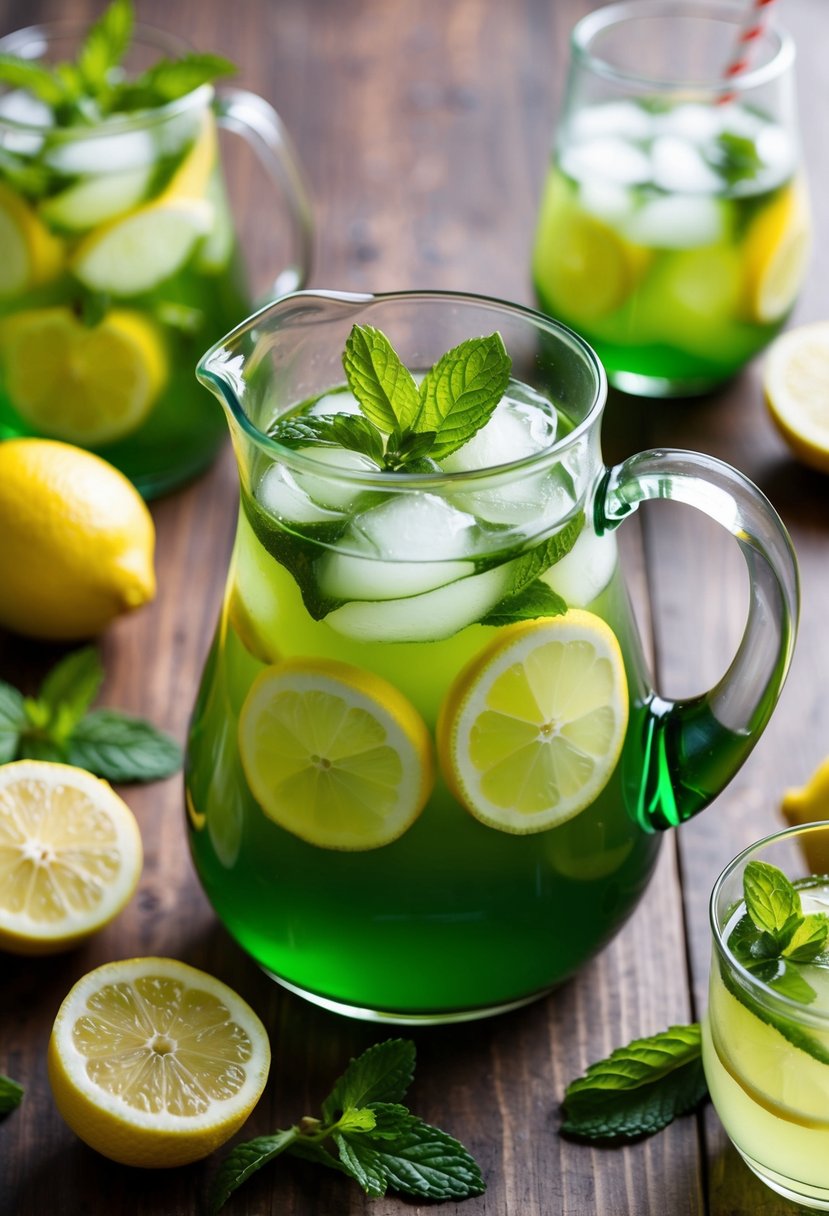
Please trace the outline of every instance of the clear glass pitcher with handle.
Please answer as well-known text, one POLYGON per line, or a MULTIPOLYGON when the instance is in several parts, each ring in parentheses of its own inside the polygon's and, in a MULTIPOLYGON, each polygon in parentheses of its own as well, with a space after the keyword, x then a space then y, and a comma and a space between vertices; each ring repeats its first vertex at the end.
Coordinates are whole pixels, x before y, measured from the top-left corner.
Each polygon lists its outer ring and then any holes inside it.
POLYGON ((797 563, 784 527, 765 497, 737 471, 705 455, 678 451, 646 451, 613 468, 604 467, 598 439, 607 386, 600 362, 583 340, 556 322, 526 308, 473 296, 420 292, 372 296, 300 291, 259 312, 202 357, 197 374, 222 402, 239 466, 241 507, 224 603, 192 719, 186 767, 186 802, 192 855, 204 889, 229 932, 273 977, 319 1004, 357 1016, 431 1022, 480 1016, 533 1000, 573 972, 613 935, 642 896, 656 859, 662 829, 679 824, 709 804, 741 766, 769 719, 789 665, 798 611, 797 563), (752 591, 744 636, 727 674, 706 694, 678 703, 658 694, 643 655, 618 559, 616 529, 645 499, 689 502, 731 531, 745 556, 752 591), (385 353, 373 363, 394 402, 404 379, 415 398, 441 400, 448 412, 432 431, 388 425, 362 389, 352 393, 354 359, 378 343, 385 353), (478 408, 495 360, 500 369, 499 400, 477 431, 463 414, 478 408), (376 331, 387 337, 407 372, 400 371, 376 331), (401 455, 421 435, 408 466, 401 455), (446 408, 444 372, 455 404, 446 408))
MULTIPOLYGON (((146 496, 158 494, 195 475, 210 463, 227 431, 218 413, 208 409, 191 372, 201 352, 246 316, 252 307, 220 164, 218 127, 244 136, 273 188, 273 228, 282 230, 279 267, 266 294, 270 298, 304 285, 310 267, 311 211, 300 165, 278 114, 263 98, 242 89, 204 84, 169 102, 103 116, 90 111, 64 125, 55 106, 21 87, 0 85, 0 229, 4 254, 0 268, 0 439, 35 434, 90 448, 125 472, 146 496)), ((69 22, 21 29, 0 39, 0 51, 39 66, 74 61, 86 30, 69 22)), ((173 61, 189 48, 164 33, 138 26, 123 65, 130 77, 165 58, 173 61)))

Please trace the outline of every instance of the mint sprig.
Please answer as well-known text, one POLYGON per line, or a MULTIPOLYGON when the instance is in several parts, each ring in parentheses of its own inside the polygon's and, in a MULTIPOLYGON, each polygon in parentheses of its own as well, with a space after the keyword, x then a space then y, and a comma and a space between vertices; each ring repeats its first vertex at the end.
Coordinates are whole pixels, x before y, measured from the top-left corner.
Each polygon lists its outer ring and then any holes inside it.
POLYGON ((0 1074, 0 1116, 6 1115, 20 1105, 24 1094, 23 1086, 6 1076, 0 1074))
POLYGON ((108 780, 122 783, 155 780, 172 775, 182 766, 182 752, 177 742, 144 720, 113 709, 90 709, 100 690, 105 674, 95 647, 88 647, 69 654, 48 673, 35 697, 25 697, 12 685, 0 680, 0 765, 18 759, 37 759, 76 765, 108 780))
POLYGON ((484 1192, 485 1186, 476 1162, 457 1140, 413 1115, 402 1102, 413 1077, 416 1050, 410 1040, 392 1039, 376 1044, 351 1062, 321 1106, 321 1118, 304 1117, 290 1128, 234 1147, 220 1166, 210 1189, 209 1210, 212 1216, 219 1212, 233 1192, 255 1172, 283 1152, 335 1170, 354 1179, 368 1195, 379 1197, 390 1191, 434 1201, 464 1198, 484 1192))
POLYGON ((678 1117, 695 1109, 708 1092, 702 1067, 700 1025, 694 1023, 686 1026, 677 1025, 648 1038, 639 1039, 617 1049, 607 1058, 590 1065, 584 1075, 568 1084, 562 1105, 564 1118, 561 1127, 563 1133, 580 1139, 605 1141, 626 1140, 654 1134, 678 1117))

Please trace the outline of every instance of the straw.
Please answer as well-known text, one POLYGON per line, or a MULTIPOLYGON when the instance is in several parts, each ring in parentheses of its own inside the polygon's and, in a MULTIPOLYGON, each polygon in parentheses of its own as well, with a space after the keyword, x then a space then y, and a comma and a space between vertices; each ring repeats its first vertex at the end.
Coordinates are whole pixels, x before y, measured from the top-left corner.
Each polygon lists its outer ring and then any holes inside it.
MULTIPOLYGON (((750 65, 753 46, 764 32, 768 18, 768 10, 775 0, 752 0, 751 8, 739 32, 732 57, 724 71, 723 76, 725 80, 732 80, 747 70, 750 65)), ((718 97, 721 104, 732 100, 736 97, 736 92, 728 92, 718 97)))

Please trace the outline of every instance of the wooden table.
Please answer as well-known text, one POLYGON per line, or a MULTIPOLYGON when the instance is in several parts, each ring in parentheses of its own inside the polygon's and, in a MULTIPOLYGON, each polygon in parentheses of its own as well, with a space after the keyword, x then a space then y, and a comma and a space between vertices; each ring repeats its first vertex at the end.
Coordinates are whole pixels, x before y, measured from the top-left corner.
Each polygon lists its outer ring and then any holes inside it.
MULTIPOLYGON (((787 687, 764 738, 731 786, 701 818, 665 838, 658 872, 634 916, 610 947, 557 994, 511 1015, 459 1027, 417 1031, 419 1066, 411 1099, 419 1114, 456 1134, 483 1164, 486 1195, 440 1210, 465 1216, 696 1216, 794 1212, 759 1184, 730 1149, 712 1110, 680 1120, 654 1139, 617 1150, 596 1150, 560 1139, 558 1106, 565 1084, 590 1062, 630 1039, 696 1018, 704 1007, 708 959, 707 894, 719 869, 741 846, 780 825, 778 806, 785 787, 802 782, 828 751, 829 481, 793 462, 764 413, 757 362, 729 387, 696 405, 611 399, 605 431, 608 458, 663 444, 704 450, 736 464, 769 494, 792 532, 802 565, 803 607, 799 645, 787 687)), ((297 144, 315 194, 317 243, 313 285, 343 289, 454 288, 532 302, 528 266, 537 202, 563 86, 569 28, 592 5, 585 0, 329 0, 137 0, 142 20, 182 33, 201 48, 221 50, 242 65, 240 81, 276 104, 297 144)), ((225 935, 202 894, 186 850, 180 779, 126 791, 145 836, 146 866, 138 895, 116 922, 81 950, 44 960, 0 959, 0 1068, 26 1085, 24 1105, 0 1126, 0 1210, 3 1216, 186 1216, 200 1211, 214 1161, 169 1173, 141 1173, 112 1165, 77 1141, 54 1110, 46 1078, 45 1050, 56 1007, 75 979, 102 961, 134 955, 173 955, 222 977, 251 1001, 270 1029, 274 1054, 271 1081, 244 1134, 264 1134, 314 1110, 348 1057, 385 1035, 384 1030, 321 1012, 270 983, 225 935)), ((153 505, 158 537, 159 596, 153 605, 110 629, 101 644, 108 675, 102 702, 144 714, 182 739, 220 598, 236 515, 236 470, 228 451, 200 482, 153 505)), ((628 524, 627 554, 651 581, 652 620, 645 620, 660 687, 671 696, 699 691, 726 667, 745 619, 745 574, 734 544, 691 511, 660 504, 640 511, 641 528, 628 524)), ((427 1213, 428 1205, 371 1200, 341 1177, 285 1159, 237 1194, 227 1213, 286 1216, 427 1213)), ((829 177, 826 58, 829 12, 826 0, 787 0, 779 6, 800 47, 800 95, 806 159, 816 201, 829 177)), ((264 263, 271 216, 257 205, 257 180, 241 157, 231 185, 253 259, 264 263)), ((829 217, 817 206, 818 248, 796 322, 829 314, 829 217)), ((91 0, 5 0, 0 6, 2 32, 36 20, 98 13, 91 0)), ((0 675, 33 687, 58 652, 7 636, 0 650, 0 675)))

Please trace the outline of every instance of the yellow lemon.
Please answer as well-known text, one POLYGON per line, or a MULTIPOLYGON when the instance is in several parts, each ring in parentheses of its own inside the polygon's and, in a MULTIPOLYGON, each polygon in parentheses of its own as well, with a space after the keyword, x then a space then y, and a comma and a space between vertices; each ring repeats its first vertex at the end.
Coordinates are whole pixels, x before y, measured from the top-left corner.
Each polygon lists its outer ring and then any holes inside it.
MULTIPOLYGON (((829 758, 820 764, 804 786, 786 790, 781 807, 783 816, 791 827, 796 827, 818 821, 829 820, 829 758)), ((815 874, 829 874, 829 831, 804 834, 799 841, 811 870, 815 874)))
POLYGON ((0 259, 0 300, 12 298, 37 285, 55 277, 61 269, 64 259, 62 243, 52 235, 29 205, 0 182, 0 248, 2 252, 0 259))
POLYGON ((131 898, 140 877, 143 857, 140 833, 132 812, 105 782, 80 769, 59 763, 20 761, 0 767, 0 949, 30 955, 51 953, 72 947, 111 921, 131 898))
POLYGON ((213 171, 217 163, 218 143, 215 119, 212 111, 208 109, 203 114, 198 134, 191 147, 171 177, 159 200, 169 202, 179 199, 203 199, 207 193, 213 171))
POLYGON ((807 464, 829 473, 829 322, 818 322, 789 330, 778 337, 768 349, 763 367, 763 385, 766 402, 773 420, 783 437, 796 455, 807 464))
POLYGON ((386 845, 406 831, 418 816, 431 791, 433 780, 432 748, 427 728, 414 706, 392 684, 365 670, 332 660, 296 658, 269 667, 256 678, 243 705, 239 723, 240 754, 250 789, 266 815, 288 831, 316 846, 344 850, 368 850, 386 845))
POLYGON ((548 829, 568 820, 593 802, 610 779, 621 752, 628 719, 628 691, 622 656, 615 634, 599 616, 575 608, 560 616, 507 626, 459 675, 444 700, 437 727, 438 752, 444 776, 453 792, 474 816, 489 826, 509 833, 531 833, 548 829))
POLYGON ((127 1165, 152 1168, 179 1166, 200 1159, 225 1142, 245 1121, 262 1093, 270 1066, 270 1047, 264 1026, 247 1003, 222 982, 175 959, 145 958, 112 962, 93 970, 76 983, 62 1003, 54 1024, 48 1048, 49 1079, 58 1110, 71 1128, 87 1144, 110 1159, 127 1165))
POLYGON ((745 270, 745 296, 749 318, 762 324, 768 324, 780 320, 793 305, 804 276, 810 248, 810 224, 805 189, 796 181, 770 205, 760 212, 749 227, 744 244, 745 270))
POLYGON ((64 640, 90 637, 102 631, 115 617, 152 599, 156 590, 153 566, 154 526, 149 511, 132 484, 116 469, 92 453, 53 440, 15 439, 0 444, 0 625, 33 637, 64 640))
POLYGON ((68 307, 56 307, 23 312, 5 322, 0 337, 8 398, 25 421, 41 433, 79 445, 96 447, 122 439, 136 430, 148 416, 166 380, 167 367, 162 338, 156 326, 141 313, 113 309, 94 327, 85 326, 68 307))

